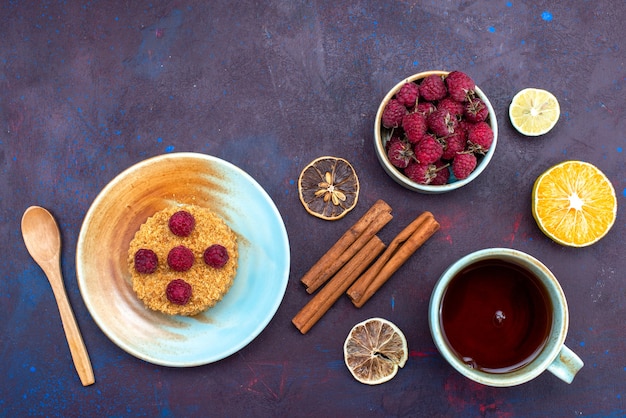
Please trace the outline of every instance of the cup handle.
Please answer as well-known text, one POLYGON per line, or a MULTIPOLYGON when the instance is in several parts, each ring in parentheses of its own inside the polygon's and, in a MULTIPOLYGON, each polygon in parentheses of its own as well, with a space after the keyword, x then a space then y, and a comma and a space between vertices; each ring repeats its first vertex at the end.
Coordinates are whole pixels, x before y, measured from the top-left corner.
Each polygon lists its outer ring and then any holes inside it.
POLYGON ((567 383, 572 383, 573 380, 577 372, 583 367, 584 363, 579 356, 572 351, 567 346, 563 345, 559 354, 553 362, 548 366, 548 370, 557 377, 567 383))

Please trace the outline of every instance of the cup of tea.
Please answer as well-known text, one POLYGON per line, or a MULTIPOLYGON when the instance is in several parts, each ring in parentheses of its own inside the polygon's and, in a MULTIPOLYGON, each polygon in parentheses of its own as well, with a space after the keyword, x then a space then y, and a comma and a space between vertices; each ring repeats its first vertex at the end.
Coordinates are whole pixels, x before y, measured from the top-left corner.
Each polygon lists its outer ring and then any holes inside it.
POLYGON ((585 363, 564 344, 568 330, 569 316, 567 302, 561 286, 551 271, 537 259, 521 251, 505 248, 488 248, 467 255, 452 264, 442 275, 434 287, 429 306, 429 325, 434 342, 442 356, 459 372, 470 379, 485 385, 501 387, 518 385, 529 381, 547 370, 569 384, 585 363))

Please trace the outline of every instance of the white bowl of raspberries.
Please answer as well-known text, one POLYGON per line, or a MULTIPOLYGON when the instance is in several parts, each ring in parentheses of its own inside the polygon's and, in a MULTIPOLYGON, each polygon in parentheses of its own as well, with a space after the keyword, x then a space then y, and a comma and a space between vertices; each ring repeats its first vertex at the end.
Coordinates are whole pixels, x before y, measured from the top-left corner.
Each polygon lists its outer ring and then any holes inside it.
POLYGON ((496 147, 498 132, 496 116, 491 103, 469 75, 460 71, 428 71, 413 75, 400 82, 388 92, 379 106, 375 123, 375 145, 378 158, 385 171, 397 182, 408 189, 429 194, 442 193, 457 189, 474 180, 488 166, 496 147))

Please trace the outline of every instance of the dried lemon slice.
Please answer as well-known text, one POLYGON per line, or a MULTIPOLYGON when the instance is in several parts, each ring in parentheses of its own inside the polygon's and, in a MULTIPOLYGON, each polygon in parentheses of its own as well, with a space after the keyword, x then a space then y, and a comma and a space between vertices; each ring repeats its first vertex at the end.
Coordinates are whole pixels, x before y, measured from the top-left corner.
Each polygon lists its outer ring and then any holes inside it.
POLYGON ((316 159, 307 165, 300 174, 298 185, 299 197, 307 212, 317 217, 328 220, 340 219, 357 205, 359 190, 359 182, 355 170, 349 162, 341 158, 326 156, 316 159))
POLYGON ((545 90, 534 88, 526 88, 517 93, 513 98, 509 108, 509 114, 512 125, 521 133, 528 136, 539 136, 548 132, 554 127, 558 120, 560 115, 560 109, 559 102, 553 94, 545 90))
POLYGON ((565 161, 550 168, 536 179, 532 192, 532 213, 539 227, 549 238, 562 245, 576 247, 582 247, 590 245, 598 241, 608 233, 615 221, 617 212, 617 201, 615 191, 609 179, 596 167, 589 163, 578 161, 565 161))
POLYGON ((382 318, 371 318, 354 326, 348 335, 344 345, 344 360, 351 373, 359 382, 370 385, 380 384, 390 380, 397 374, 399 368, 404 366, 408 358, 408 349, 406 339, 401 330, 394 323, 382 318))

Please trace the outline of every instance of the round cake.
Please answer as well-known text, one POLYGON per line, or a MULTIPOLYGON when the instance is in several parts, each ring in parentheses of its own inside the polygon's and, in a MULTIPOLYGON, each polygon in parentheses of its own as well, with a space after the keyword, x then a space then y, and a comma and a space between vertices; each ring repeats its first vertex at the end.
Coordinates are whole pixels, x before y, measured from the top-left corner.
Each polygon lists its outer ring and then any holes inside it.
POLYGON ((139 228, 131 242, 128 254, 128 262, 132 280, 133 290, 148 308, 171 315, 195 315, 215 305, 228 292, 236 275, 238 260, 237 237, 221 217, 206 208, 192 205, 170 207, 155 213, 139 228))

